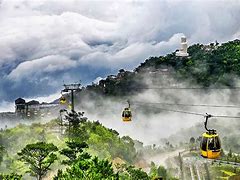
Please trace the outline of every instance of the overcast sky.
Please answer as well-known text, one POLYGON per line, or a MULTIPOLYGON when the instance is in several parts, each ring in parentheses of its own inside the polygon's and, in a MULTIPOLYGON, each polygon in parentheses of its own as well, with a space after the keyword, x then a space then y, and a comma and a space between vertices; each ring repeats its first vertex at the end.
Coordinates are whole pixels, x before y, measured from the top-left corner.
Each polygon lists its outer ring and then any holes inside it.
POLYGON ((142 1, 136 0, 114 0, 110 1, 94 0, 12 0, 0 0, 0 103, 5 104, 20 96, 25 98, 48 96, 50 97, 61 89, 62 82, 75 82, 81 80, 85 84, 90 83, 98 77, 104 77, 109 74, 115 73, 121 68, 132 70, 150 56, 159 56, 176 50, 179 46, 180 37, 185 33, 190 44, 197 43, 207 43, 216 41, 223 42, 235 39, 240 37, 240 0, 234 0, 151 0, 142 1))

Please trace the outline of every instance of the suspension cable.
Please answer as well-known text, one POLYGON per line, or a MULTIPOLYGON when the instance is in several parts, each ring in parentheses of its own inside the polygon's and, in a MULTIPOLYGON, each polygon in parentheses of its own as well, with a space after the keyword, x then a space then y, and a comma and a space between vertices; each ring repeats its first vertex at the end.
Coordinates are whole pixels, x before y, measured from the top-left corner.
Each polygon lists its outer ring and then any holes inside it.
MULTIPOLYGON (((145 105, 143 104, 134 103, 135 105, 140 106, 149 107, 157 109, 164 111, 173 112, 186 114, 195 115, 199 116, 206 117, 206 114, 198 113, 197 112, 185 111, 173 109, 168 109, 154 106, 150 106, 146 104, 145 105)), ((211 117, 226 118, 238 118, 239 120, 240 116, 236 116, 220 115, 211 115, 211 117)))
MULTIPOLYGON (((157 102, 144 102, 144 104, 157 104, 161 105, 174 106, 180 106, 195 107, 217 107, 232 108, 240 108, 240 106, 234 105, 222 105, 206 104, 189 104, 177 103, 173 103, 157 102)), ((133 101, 133 103, 143 103, 141 102, 137 101, 133 101)))
POLYGON ((188 111, 176 110, 163 108, 152 106, 141 104, 134 103, 134 105, 141 106, 149 107, 162 110, 164 111, 175 112, 179 113, 190 114, 194 115, 203 116, 204 118, 205 115, 201 113, 191 112, 188 111))
POLYGON ((228 87, 230 88, 224 87, 210 87, 208 88, 204 87, 206 88, 202 87, 142 87, 137 89, 153 89, 168 90, 240 90, 240 87, 228 87))

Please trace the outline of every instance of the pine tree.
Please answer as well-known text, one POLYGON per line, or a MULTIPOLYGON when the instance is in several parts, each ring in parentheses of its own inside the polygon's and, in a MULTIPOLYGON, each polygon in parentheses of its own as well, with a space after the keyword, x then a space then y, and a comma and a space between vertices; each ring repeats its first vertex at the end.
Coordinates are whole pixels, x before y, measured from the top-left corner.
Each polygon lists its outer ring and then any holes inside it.
POLYGON ((59 150, 58 149, 55 145, 42 142, 38 142, 34 144, 29 144, 18 153, 19 157, 20 155, 20 160, 29 164, 29 171, 31 175, 37 177, 38 180, 41 180, 47 173, 50 169, 50 167, 54 162, 57 158, 56 154, 54 153, 59 150))

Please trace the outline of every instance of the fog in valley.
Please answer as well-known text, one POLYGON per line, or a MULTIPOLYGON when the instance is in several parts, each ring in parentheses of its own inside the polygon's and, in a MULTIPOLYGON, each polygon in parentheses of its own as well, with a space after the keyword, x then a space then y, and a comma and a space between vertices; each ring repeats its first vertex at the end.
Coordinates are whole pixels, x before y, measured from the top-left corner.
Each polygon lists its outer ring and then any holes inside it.
MULTIPOLYGON (((214 107, 199 107, 193 105, 238 105, 239 96, 240 92, 238 90, 220 89, 211 89, 207 90, 199 89, 176 89, 183 87, 197 87, 190 84, 187 81, 179 83, 170 75, 165 76, 161 75, 156 75, 144 74, 142 81, 146 84, 148 88, 142 90, 142 92, 132 96, 119 98, 113 97, 108 97, 97 95, 93 98, 86 95, 83 97, 76 96, 75 102, 77 111, 84 111, 86 116, 89 120, 101 122, 104 126, 117 130, 121 136, 127 135, 134 139, 140 140, 146 144, 160 144, 164 138, 168 138, 172 135, 171 140, 175 143, 189 139, 191 136, 198 137, 205 131, 203 123, 206 119, 202 116, 206 113, 219 116, 223 115, 234 116, 238 116, 239 113, 238 108, 214 107), (132 113, 132 122, 122 122, 121 118, 122 110, 128 106, 127 100, 130 100, 132 113), (173 89, 160 89, 163 87, 173 87, 173 89), (185 133, 176 135, 176 132, 184 131, 185 133), (190 106, 175 105, 173 104, 184 104, 190 106), (174 111, 182 111, 180 112, 172 112, 174 111), (193 130, 190 129, 194 126, 193 130)), ((0 128, 13 127, 20 123, 27 124, 34 122, 39 122, 43 123, 57 117, 59 113, 51 112, 56 116, 50 116, 34 120, 21 119, 12 113, 10 115, 13 119, 10 118, 2 113, 0 128)), ((224 132, 225 125, 234 127, 237 120, 229 118, 211 118, 209 122, 209 128, 213 124, 217 125, 221 124, 220 134, 224 132)), ((47 100, 47 98, 38 98, 41 100, 47 100)), ((55 94, 54 97, 60 96, 60 92, 59 95, 55 94)), ((6 106, 6 103, 1 105, 6 106)), ((59 106, 59 109, 64 107, 59 106)), ((51 102, 53 99, 51 95, 51 102)))

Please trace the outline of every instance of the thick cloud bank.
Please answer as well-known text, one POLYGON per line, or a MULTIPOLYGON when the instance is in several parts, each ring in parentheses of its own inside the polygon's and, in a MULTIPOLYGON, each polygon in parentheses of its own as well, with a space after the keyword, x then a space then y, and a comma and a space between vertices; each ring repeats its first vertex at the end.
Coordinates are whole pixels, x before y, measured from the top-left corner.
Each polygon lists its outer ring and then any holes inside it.
POLYGON ((183 0, 160 1, 155 0, 149 1, 128 0, 106 1, 95 0, 91 1, 61 0, 2 0, 0 4, 0 100, 10 101, 19 96, 27 97, 40 96, 44 96, 56 93, 60 89, 63 82, 72 82, 81 80, 85 83, 89 83, 99 76, 103 77, 110 73, 114 73, 120 68, 131 69, 150 56, 159 56, 175 50, 179 45, 179 38, 183 33, 187 36, 190 43, 208 43, 217 40, 220 42, 239 38, 240 34, 240 26, 239 22, 240 12, 240 1, 236 0, 207 1, 193 0, 195 1, 183 0))

